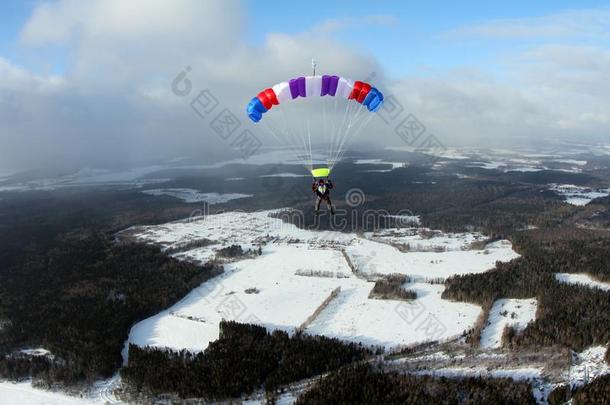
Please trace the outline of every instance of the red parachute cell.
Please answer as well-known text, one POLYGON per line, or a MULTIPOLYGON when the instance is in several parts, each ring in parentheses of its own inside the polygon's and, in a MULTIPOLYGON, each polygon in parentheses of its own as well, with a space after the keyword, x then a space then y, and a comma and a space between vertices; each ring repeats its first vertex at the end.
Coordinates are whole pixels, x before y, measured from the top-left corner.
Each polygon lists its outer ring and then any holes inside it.
POLYGON ((355 81, 354 84, 353 89, 351 93, 348 98, 350 99, 354 99, 360 103, 362 103, 367 95, 371 89, 371 85, 367 83, 359 81, 355 81))
POLYGON ((257 97, 261 102, 264 105, 265 109, 269 110, 273 105, 277 105, 279 104, 276 96, 274 92, 271 88, 269 88, 260 92, 257 96, 257 97))

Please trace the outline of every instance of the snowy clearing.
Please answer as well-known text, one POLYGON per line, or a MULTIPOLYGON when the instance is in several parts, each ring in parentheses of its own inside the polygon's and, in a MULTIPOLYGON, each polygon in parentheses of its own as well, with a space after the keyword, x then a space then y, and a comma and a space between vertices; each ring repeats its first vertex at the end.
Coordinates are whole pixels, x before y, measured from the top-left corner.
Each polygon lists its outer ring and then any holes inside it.
MULTIPOLYGON (((451 250, 402 252, 390 244, 364 239, 358 239, 346 248, 346 252, 354 265, 359 272, 370 275, 383 274, 404 274, 416 279, 444 279, 456 274, 481 273, 494 268, 496 261, 509 261, 519 256, 512 249, 511 243, 507 241, 498 241, 490 244, 483 250, 451 250)), ((456 242, 439 239, 432 243, 451 247, 456 242)), ((426 244, 423 240, 419 242, 423 248, 426 244)))
POLYGON ((167 188, 163 189, 155 189, 143 190, 142 193, 153 196, 169 196, 183 201, 187 203, 193 203, 206 202, 209 204, 215 204, 224 203, 236 199, 252 197, 252 195, 236 193, 232 193, 220 194, 215 192, 209 193, 202 193, 195 189, 183 188, 167 188))
POLYGON ((587 165, 588 161, 584 160, 566 159, 556 159, 555 162, 574 165, 580 166, 584 166, 587 165))
POLYGON ((448 340, 456 337, 475 323, 482 308, 475 305, 441 300, 444 285, 423 283, 421 278, 443 278, 454 274, 477 273, 493 268, 496 260, 507 261, 518 256, 507 241, 498 241, 485 246, 483 234, 448 234, 417 228, 396 228, 363 235, 330 231, 315 231, 303 229, 269 216, 272 212, 241 213, 231 212, 156 226, 135 227, 126 231, 132 237, 143 242, 156 244, 168 249, 183 247, 194 241, 207 240, 213 243, 181 251, 173 255, 184 260, 206 261, 214 258, 220 248, 239 244, 244 251, 256 251, 260 246, 262 255, 253 255, 225 265, 225 273, 201 285, 172 307, 135 325, 131 330, 129 342, 142 346, 148 345, 202 351, 219 335, 218 323, 223 319, 254 323, 273 329, 280 329, 292 333, 298 328, 308 332, 366 344, 383 346, 389 349, 434 340, 448 340), (376 276, 393 273, 407 274, 413 281, 402 287, 417 292, 417 299, 410 301, 368 299, 376 276), (400 251, 397 245, 408 242, 421 251, 400 251), (476 241, 481 248, 471 248, 476 241))
POLYGON ((482 330, 480 343, 481 347, 487 349, 501 347, 502 334, 506 326, 512 327, 519 331, 524 330, 528 323, 534 320, 537 307, 537 300, 533 298, 531 299, 499 299, 495 301, 490 311, 486 327, 482 330))
POLYGON ((258 177, 264 178, 279 177, 292 178, 305 177, 309 177, 309 175, 307 174, 300 174, 285 172, 287 173, 279 173, 264 175, 258 177))
POLYGON ((50 351, 43 348, 30 348, 26 349, 23 349, 19 351, 20 353, 31 356, 36 357, 52 356, 52 354, 50 351))
POLYGON ((602 189, 595 189, 568 184, 549 184, 549 189, 564 198, 567 203, 578 206, 582 206, 586 205, 594 199, 604 197, 610 195, 610 188, 602 189))
POLYGON ((580 353, 574 353, 574 362, 568 371, 566 377, 569 382, 571 387, 577 387, 589 382, 596 377, 610 373, 610 367, 604 358, 607 348, 603 346, 593 346, 580 353))
POLYGON ((555 278, 560 282, 571 284, 582 285, 587 286, 591 288, 597 288, 606 291, 610 291, 610 283, 598 281, 593 278, 589 275, 585 273, 555 273, 555 278))
MULTIPOLYGON (((348 287, 343 287, 339 295, 306 330, 311 333, 339 338, 344 340, 387 347, 406 346, 421 342, 438 340, 443 341, 453 339, 474 324, 481 309, 475 305, 442 300, 441 296, 444 286, 435 284, 421 283, 407 284, 405 288, 415 291, 418 297, 415 301, 402 301, 367 299, 373 283, 366 283, 368 285, 348 287)), ((364 284, 361 280, 358 284, 364 284)))
POLYGON ((13 382, 0 382, 0 397, 3 404, 39 405, 65 405, 102 404, 103 402, 88 398, 71 396, 62 392, 56 392, 39 389, 33 387, 28 380, 27 382, 11 383, 13 382))
POLYGON ((352 162, 359 165, 366 164, 378 164, 391 165, 391 169, 367 170, 369 172, 389 172, 395 169, 404 167, 408 166, 408 163, 404 162, 386 161, 382 159, 359 159, 352 162))

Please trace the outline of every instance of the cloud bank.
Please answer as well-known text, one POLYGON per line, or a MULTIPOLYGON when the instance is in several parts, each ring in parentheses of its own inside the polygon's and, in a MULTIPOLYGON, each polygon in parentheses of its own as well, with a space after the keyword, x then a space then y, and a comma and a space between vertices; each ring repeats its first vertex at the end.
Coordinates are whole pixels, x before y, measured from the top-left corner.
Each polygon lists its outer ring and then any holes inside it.
MULTIPOLYGON (((568 13, 531 20, 504 20, 471 27, 461 27, 444 35, 442 41, 459 41, 465 36, 486 42, 511 37, 532 40, 495 64, 502 73, 500 77, 477 66, 462 66, 426 77, 410 75, 388 78, 384 73, 383 62, 334 38, 334 32, 356 25, 400 25, 395 17, 383 15, 322 21, 308 31, 291 35, 270 30, 261 45, 245 40, 249 17, 240 1, 220 2, 141 0, 95 0, 91 1, 63 0, 39 3, 20 33, 19 46, 29 52, 57 50, 66 56, 61 74, 39 74, 0 57, 0 171, 53 166, 84 166, 132 164, 149 159, 199 154, 203 160, 235 154, 190 108, 188 102, 170 91, 173 78, 187 67, 194 89, 210 89, 223 106, 244 118, 243 127, 250 125, 242 114, 246 102, 261 89, 288 78, 309 73, 311 56, 319 60, 324 71, 362 79, 374 73, 377 86, 394 97, 446 145, 526 143, 547 138, 586 139, 607 137, 610 120, 610 56, 606 31, 598 28, 609 14, 575 11, 573 20, 568 13), (587 45, 573 41, 586 35, 587 45)), ((398 145, 402 142, 394 131, 395 123, 372 122, 365 137, 373 135, 378 146, 398 145)), ((264 145, 272 146, 274 141, 263 134, 264 145)), ((407 44, 395 52, 409 52, 407 44)))

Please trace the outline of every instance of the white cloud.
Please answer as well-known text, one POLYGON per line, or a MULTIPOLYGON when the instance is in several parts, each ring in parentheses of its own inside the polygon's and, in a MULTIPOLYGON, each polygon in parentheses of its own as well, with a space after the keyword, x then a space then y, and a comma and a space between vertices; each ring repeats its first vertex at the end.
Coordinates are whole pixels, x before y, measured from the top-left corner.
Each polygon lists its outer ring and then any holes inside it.
POLYGON ((0 82, 0 91, 8 92, 9 91, 13 92, 17 91, 22 92, 40 92, 45 93, 59 90, 64 83, 63 77, 55 75, 42 76, 33 74, 26 70, 13 64, 9 61, 0 57, 0 76, 2 79, 0 82))
MULTIPOLYGON (((209 130, 208 123, 199 119, 190 108, 187 100, 178 99, 169 89, 173 78, 187 66, 191 67, 190 79, 196 92, 208 87, 225 106, 247 121, 243 112, 249 99, 263 88, 285 79, 309 72, 311 56, 318 57, 323 71, 358 77, 382 70, 371 57, 359 54, 317 33, 304 33, 294 36, 271 32, 260 47, 244 43, 245 19, 241 5, 237 1, 207 2, 180 0, 175 2, 140 0, 126 2, 119 0, 101 0, 86 2, 61 0, 50 3, 40 3, 21 32, 21 43, 33 50, 51 45, 67 47, 70 57, 63 77, 46 77, 48 83, 59 81, 61 85, 55 93, 34 95, 24 92, 25 86, 12 81, 10 93, 6 90, 9 82, 0 77, 0 97, 11 104, 4 109, 0 130, 9 136, 0 136, 0 162, 6 165, 44 165, 71 161, 119 162, 135 158, 141 159, 167 154, 182 155, 197 152, 218 157, 231 151, 226 144, 209 130)), ((34 83, 44 80, 31 73, 12 67, 22 77, 18 83, 34 83)))
MULTIPOLYGON (((407 112, 413 113, 446 144, 498 142, 570 136, 607 135, 610 106, 610 52, 605 46, 555 43, 537 45, 512 54, 502 66, 510 75, 501 81, 475 65, 441 73, 434 77, 406 76, 392 82, 386 81, 382 65, 371 56, 334 40, 333 33, 351 25, 366 26, 390 25, 396 23, 392 16, 374 16, 328 20, 306 32, 295 35, 268 32, 263 44, 253 45, 245 41, 247 17, 237 1, 207 2, 181 0, 170 2, 151 0, 97 0, 91 1, 61 0, 39 4, 22 30, 21 44, 34 52, 52 45, 68 49, 67 67, 64 75, 37 75, 0 58, 0 167, 41 166, 66 162, 115 163, 158 156, 190 154, 194 151, 217 157, 231 150, 189 109, 188 102, 173 95, 169 84, 186 65, 192 68, 190 77, 195 90, 210 88, 223 104, 237 114, 243 114, 245 103, 260 90, 285 79, 309 73, 311 57, 318 59, 320 72, 338 74, 359 79, 376 72, 375 86, 399 97, 407 112)), ((501 31, 486 31, 474 26, 471 32, 508 35, 511 26, 528 28, 527 35, 565 35, 550 28, 564 17, 551 16, 536 20, 501 22, 501 31)), ((375 122, 370 130, 379 145, 396 144, 398 140, 391 127, 375 122)), ((584 12, 569 28, 570 33, 588 32, 597 35, 600 29, 589 26, 592 12, 584 12)), ((518 36, 527 34, 524 28, 513 30, 518 36)))

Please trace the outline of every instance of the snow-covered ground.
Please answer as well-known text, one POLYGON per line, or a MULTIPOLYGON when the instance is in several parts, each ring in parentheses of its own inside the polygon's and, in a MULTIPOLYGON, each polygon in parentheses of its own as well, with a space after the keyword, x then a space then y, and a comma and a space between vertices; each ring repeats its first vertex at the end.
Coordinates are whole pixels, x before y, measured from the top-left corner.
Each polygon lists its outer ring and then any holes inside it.
POLYGON ((469 368, 459 367, 449 367, 445 368, 428 370, 422 370, 414 373, 414 374, 425 375, 431 375, 437 377, 457 378, 472 377, 508 378, 510 378, 516 381, 529 381, 540 378, 543 370, 537 367, 505 368, 499 368, 490 370, 485 367, 473 367, 469 368))
MULTIPOLYGON (((398 273, 407 275, 416 279, 425 279, 446 278, 456 274, 479 273, 492 269, 497 261, 509 261, 519 256, 513 250, 510 242, 503 240, 488 244, 484 250, 458 250, 428 251, 401 252, 395 247, 386 243, 358 238, 345 249, 352 262, 359 272, 370 275, 383 274, 393 274, 398 273)), ((440 238, 432 243, 451 248, 455 242, 440 238)), ((426 246, 422 239, 419 246, 426 246)))
POLYGON ((225 265, 225 273, 203 284, 172 307, 135 325, 131 331, 129 341, 142 346, 148 345, 200 351, 218 337, 218 323, 222 319, 256 323, 272 329, 279 329, 291 332, 304 325, 306 332, 391 348, 432 340, 446 340, 457 336, 474 324, 481 310, 479 306, 442 300, 443 285, 421 282, 418 277, 446 277, 454 274, 477 273, 493 268, 496 260, 509 260, 517 256, 508 241, 499 241, 488 245, 485 250, 469 250, 471 243, 483 239, 479 234, 445 234, 428 231, 426 238, 412 228, 397 229, 364 235, 331 231, 314 231, 300 228, 269 216, 270 212, 245 213, 231 212, 161 225, 133 228, 127 231, 132 237, 167 248, 176 248, 196 240, 207 240, 215 242, 174 254, 178 258, 204 261, 214 258, 218 249, 236 244, 245 250, 262 248, 262 256, 252 256, 225 265), (417 299, 409 302, 367 298, 375 282, 367 280, 368 275, 400 273, 413 277, 414 282, 403 287, 417 292, 417 299), (338 287, 340 291, 309 325, 303 324, 338 287), (424 251, 401 251, 391 243, 410 242, 424 251), (354 274, 350 266, 354 266, 359 271, 354 274))
POLYGON ((103 404, 104 402, 100 400, 84 397, 79 397, 71 396, 63 392, 55 392, 34 388, 29 381, 16 383, 8 382, 0 382, 0 403, 8 405, 74 405, 97 404, 103 404))
POLYGON ((599 151, 600 147, 596 145, 580 145, 583 147, 571 150, 567 148, 553 148, 548 151, 540 152, 533 152, 538 149, 511 150, 498 148, 465 147, 455 148, 433 148, 429 150, 423 150, 415 146, 403 147, 387 147, 386 150, 412 152, 419 152, 431 155, 442 160, 433 165, 437 169, 453 161, 466 161, 467 166, 491 170, 500 170, 504 172, 533 172, 545 170, 551 170, 575 173, 581 173, 588 162, 577 157, 599 151))
POLYGON ((381 159, 357 159, 352 163, 361 165, 364 164, 378 164, 391 165, 391 168, 385 169, 365 170, 368 172, 389 172, 397 168, 401 168, 409 165, 405 162, 388 161, 381 159))
POLYGON ((263 178, 278 177, 294 178, 301 177, 309 177, 309 174, 299 174, 287 172, 283 173, 277 173, 258 176, 263 178))
POLYGON ((187 203, 193 203, 206 202, 209 204, 217 204, 226 202, 231 200, 251 197, 253 195, 237 193, 230 193, 220 194, 215 192, 209 193, 202 193, 197 190, 186 188, 165 188, 161 189, 155 189, 143 190, 142 193, 154 196, 161 196, 163 195, 173 197, 182 200, 187 203))
POLYGON ((608 347, 600 346, 592 346, 580 353, 574 353, 574 361, 567 373, 567 379, 572 387, 584 385, 599 376, 610 373, 610 367, 604 358, 607 348, 608 347))
POLYGON ((99 186, 113 186, 132 187, 139 188, 147 184, 155 184, 169 180, 165 178, 153 178, 148 176, 154 173, 162 170, 168 168, 168 166, 154 165, 124 170, 114 171, 103 169, 95 169, 85 168, 73 173, 54 178, 40 179, 10 184, 0 187, 0 192, 9 191, 53 190, 68 187, 99 186))
POLYGON ((595 189, 568 184, 549 184, 549 189, 564 198, 567 203, 578 206, 584 206, 596 198, 604 197, 610 195, 610 188, 604 188, 595 189))
POLYGON ((562 386, 569 386, 571 390, 580 387, 593 381, 594 379, 606 374, 610 373, 610 367, 605 359, 605 354, 608 347, 600 346, 592 346, 580 353, 572 352, 572 363, 569 368, 562 373, 559 381, 542 381, 538 380, 534 390, 534 394, 538 401, 538 403, 547 404, 548 396, 555 388, 562 386))
MULTIPOLYGON (((382 229, 375 232, 365 232, 365 238, 375 241, 388 243, 403 246, 406 251, 413 252, 420 252, 460 251, 471 250, 473 243, 483 241, 487 238, 479 233, 456 233, 448 234, 438 231, 435 232, 425 228, 402 228, 398 229, 382 229)), ((389 216, 400 220, 402 224, 410 225, 419 223, 419 216, 389 216)))
POLYGON ((584 273, 555 273, 555 277, 558 281, 570 284, 574 284, 587 286, 593 288, 597 288, 606 291, 610 291, 610 283, 598 281, 593 278, 589 275, 584 273))
POLYGON ((537 300, 533 298, 531 299, 499 299, 495 301, 490 311, 486 327, 482 330, 480 343, 481 347, 485 349, 501 347, 501 340, 504 329, 507 326, 513 327, 518 331, 524 330, 528 323, 535 320, 535 315, 537 307, 537 300))
POLYGON ((555 162, 562 163, 579 166, 584 166, 589 162, 585 160, 565 159, 556 159, 555 162))
POLYGON ((24 349, 20 350, 20 353, 25 354, 31 356, 52 356, 51 352, 50 351, 43 348, 26 348, 28 349, 24 349))
POLYGON ((334 337, 350 341, 393 348, 397 346, 404 346, 427 341, 444 341, 458 337, 465 330, 472 326, 481 310, 479 306, 440 299, 444 285, 424 283, 408 283, 405 288, 417 292, 417 299, 412 301, 403 301, 367 299, 373 284, 359 279, 351 285, 343 286, 339 295, 306 330, 311 333, 334 337))
POLYGON ((195 351, 204 350, 210 342, 218 338, 218 324, 223 319, 260 324, 271 329, 279 329, 292 332, 303 323, 330 294, 338 285, 349 285, 352 280, 327 277, 312 277, 295 275, 298 270, 311 270, 315 272, 331 272, 349 275, 350 271, 340 252, 332 250, 312 250, 304 245, 273 245, 265 248, 261 257, 239 261, 225 266, 224 274, 194 290, 178 303, 162 313, 137 324, 131 332, 129 341, 141 345, 164 346, 180 349, 186 348, 195 351))

